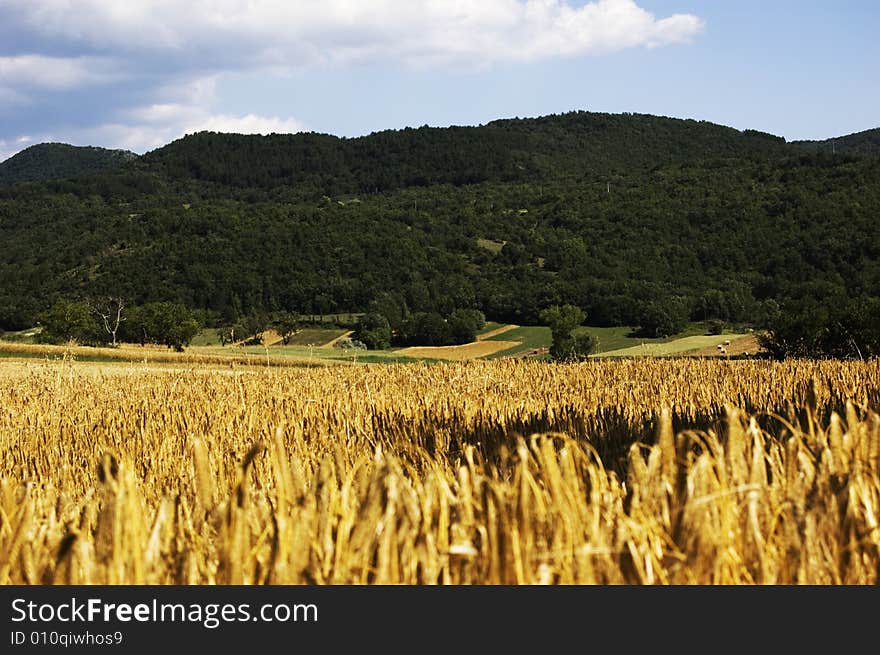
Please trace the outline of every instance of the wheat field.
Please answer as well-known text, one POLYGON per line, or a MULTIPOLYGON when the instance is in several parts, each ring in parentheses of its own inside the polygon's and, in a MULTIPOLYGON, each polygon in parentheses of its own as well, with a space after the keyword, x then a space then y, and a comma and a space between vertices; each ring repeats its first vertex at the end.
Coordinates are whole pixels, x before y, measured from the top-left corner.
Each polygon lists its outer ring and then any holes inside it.
POLYGON ((309 369, 245 367, 98 365, 72 362, 0 363, 0 584, 877 584, 880 567, 880 362, 656 360, 642 359, 558 365, 524 361, 469 362, 429 365, 368 365, 309 369))

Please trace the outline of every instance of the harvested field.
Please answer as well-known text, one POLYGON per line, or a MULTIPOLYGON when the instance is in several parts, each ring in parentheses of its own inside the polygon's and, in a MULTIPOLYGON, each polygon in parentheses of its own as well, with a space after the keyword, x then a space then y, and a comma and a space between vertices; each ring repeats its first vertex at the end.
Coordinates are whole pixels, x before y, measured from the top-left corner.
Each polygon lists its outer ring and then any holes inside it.
POLYGON ((650 342, 626 348, 598 353, 597 357, 652 357, 691 354, 704 351, 717 350, 716 345, 727 339, 737 340, 751 335, 732 335, 701 335, 686 337, 665 342, 650 342))
POLYGON ((460 361, 481 358, 517 346, 520 342, 489 340, 459 345, 434 347, 410 347, 399 349, 395 352, 401 355, 414 358, 437 359, 455 361, 460 361))
POLYGON ((742 355, 747 353, 753 355, 762 351, 756 336, 753 334, 733 339, 730 339, 730 345, 724 345, 728 337, 725 335, 719 335, 715 346, 708 347, 688 353, 689 355, 706 356, 714 356, 718 357, 742 355), (722 344, 726 353, 722 353, 716 346, 722 344))

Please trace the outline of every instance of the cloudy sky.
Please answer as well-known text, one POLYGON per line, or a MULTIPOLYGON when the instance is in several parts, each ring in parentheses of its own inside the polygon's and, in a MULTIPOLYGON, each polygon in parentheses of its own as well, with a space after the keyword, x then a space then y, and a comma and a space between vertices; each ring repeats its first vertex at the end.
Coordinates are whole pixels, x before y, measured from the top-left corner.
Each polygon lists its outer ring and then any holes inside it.
POLYGON ((830 137, 880 126, 880 2, 868 0, 187 0, 0 0, 0 161, 33 143, 51 141, 129 149, 141 154, 196 130, 253 133, 316 131, 351 137, 403 126, 477 125, 501 117, 536 116, 573 110, 646 113, 707 120, 743 129, 759 129, 793 139, 830 137))

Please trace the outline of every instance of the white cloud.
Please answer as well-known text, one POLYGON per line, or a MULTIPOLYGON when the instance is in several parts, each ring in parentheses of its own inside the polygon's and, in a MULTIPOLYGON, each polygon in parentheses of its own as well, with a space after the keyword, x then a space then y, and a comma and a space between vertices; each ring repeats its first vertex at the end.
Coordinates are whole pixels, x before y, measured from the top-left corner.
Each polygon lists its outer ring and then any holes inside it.
POLYGON ((13 134, 28 132, 36 142, 50 140, 124 148, 139 152, 153 149, 185 134, 202 130, 251 133, 296 132, 304 127, 292 117, 229 113, 218 106, 214 86, 225 75, 257 72, 285 75, 316 65, 387 61, 413 67, 485 68, 495 63, 602 54, 635 46, 649 48, 688 41, 704 29, 700 18, 686 14, 658 17, 640 7, 637 0, 593 0, 575 5, 573 0, 188 0, 128 0, 116 2, 97 0, 0 0, 0 37, 14 33, 18 51, 0 57, 0 107, 10 119, 5 135, 0 125, 0 156, 20 149, 13 134), (45 111, 44 129, 35 128, 24 109, 38 114, 47 107, 94 85, 103 85, 100 103, 71 104, 69 126, 58 125, 55 111, 45 111))
POLYGON ((0 156, 7 158, 33 142, 60 141, 77 145, 88 145, 99 144, 104 147, 130 150, 140 154, 165 145, 185 135, 201 131, 209 131, 248 134, 293 133, 305 130, 303 124, 295 119, 256 115, 214 114, 195 106, 167 104, 134 109, 122 120, 104 123, 92 127, 64 129, 55 134, 36 137, 20 137, 16 140, 0 141, 0 156))
POLYGON ((176 0, 128 0, 119 3, 100 0, 6 0, 7 8, 31 33, 101 50, 176 54, 202 66, 212 64, 241 70, 261 66, 296 68, 320 61, 337 62, 391 57, 409 64, 470 61, 475 62, 522 60, 603 53, 635 46, 652 47, 689 40, 703 29, 701 19, 684 13, 659 19, 632 0, 596 0, 577 7, 564 0, 194 0, 182 4, 176 0))
POLYGON ((0 139, 0 163, 13 156, 13 155, 29 146, 34 141, 29 135, 22 135, 9 140, 0 139))
POLYGON ((92 57, 68 58, 29 54, 23 55, 0 57, 0 84, 43 88, 53 90, 64 90, 91 84, 115 81, 121 78, 114 62, 106 58, 92 57))
POLYGON ((295 119, 290 118, 284 119, 277 117, 265 117, 250 113, 243 116, 239 116, 227 114, 209 115, 192 123, 183 132, 188 133, 205 130, 219 132, 250 134, 293 133, 303 131, 303 125, 295 119))
POLYGON ((0 164, 15 154, 22 149, 20 146, 18 148, 6 140, 0 139, 0 164))
POLYGON ((262 116, 251 113, 244 115, 239 115, 224 113, 213 113, 195 104, 166 103, 134 108, 128 112, 128 120, 124 122, 131 125, 140 134, 127 147, 139 152, 159 146, 187 134, 203 131, 249 134, 291 133, 303 131, 305 126, 296 119, 273 116, 262 116))
MULTIPOLYGON (((250 134, 293 133, 305 130, 304 124, 291 117, 268 116, 255 113, 237 114, 215 110, 217 74, 167 81, 151 89, 149 96, 158 100, 151 104, 132 107, 122 105, 104 118, 97 117, 91 126, 56 125, 51 132, 42 131, 25 135, 0 134, 0 162, 33 143, 57 141, 78 145, 99 145, 103 147, 124 149, 142 153, 162 146, 187 134, 204 131, 250 134)), ((4 98, 0 86, 0 107, 4 98)))

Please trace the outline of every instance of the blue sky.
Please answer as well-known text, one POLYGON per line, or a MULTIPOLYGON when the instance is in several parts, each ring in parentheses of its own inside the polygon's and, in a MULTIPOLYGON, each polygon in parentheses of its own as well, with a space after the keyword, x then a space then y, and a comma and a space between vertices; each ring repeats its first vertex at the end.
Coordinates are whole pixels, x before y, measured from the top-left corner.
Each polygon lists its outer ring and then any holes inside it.
POLYGON ((497 118, 535 116, 574 110, 645 113, 706 120, 743 129, 760 129, 792 139, 824 138, 880 127, 880 4, 872 1, 712 0, 190 0, 124 0, 0 0, 0 161, 31 144, 50 141, 129 149, 142 153, 198 130, 253 133, 316 131, 351 137, 406 126, 478 125, 497 118))

